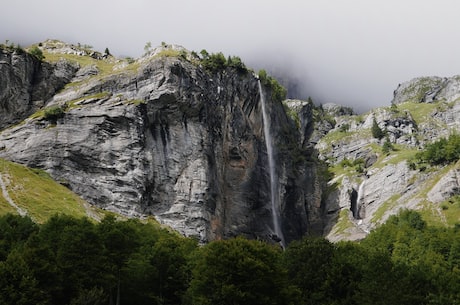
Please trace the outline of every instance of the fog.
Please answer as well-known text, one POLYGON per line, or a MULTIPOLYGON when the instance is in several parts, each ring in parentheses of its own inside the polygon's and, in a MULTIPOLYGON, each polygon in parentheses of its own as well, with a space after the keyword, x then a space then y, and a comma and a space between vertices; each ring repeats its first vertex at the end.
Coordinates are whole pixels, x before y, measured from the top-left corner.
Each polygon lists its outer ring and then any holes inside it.
POLYGON ((256 69, 263 68, 282 79, 289 89, 289 96, 305 99, 310 96, 317 103, 332 102, 354 107, 358 111, 365 111, 373 107, 390 105, 394 88, 400 83, 419 76, 449 76, 460 74, 460 44, 457 13, 460 7, 460 3, 454 0, 402 0, 371 1, 367 0, 286 0, 282 1, 262 0, 245 1, 241 0, 171 0, 167 1, 147 0, 101 0, 95 1, 43 0, 39 1, 21 0, 10 1, 0 0, 0 43, 8 40, 24 46, 50 38, 63 40, 72 43, 88 44, 101 51, 108 47, 114 55, 136 57, 142 55, 144 46, 149 41, 155 46, 162 42, 178 44, 195 51, 222 52, 226 55, 240 56, 247 65, 256 69))

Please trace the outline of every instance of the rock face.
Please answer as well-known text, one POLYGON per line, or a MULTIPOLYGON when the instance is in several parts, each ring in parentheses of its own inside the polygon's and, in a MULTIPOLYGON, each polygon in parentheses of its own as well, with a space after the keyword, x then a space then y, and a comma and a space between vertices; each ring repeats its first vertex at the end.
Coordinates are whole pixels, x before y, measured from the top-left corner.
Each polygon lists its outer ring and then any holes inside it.
MULTIPOLYGON (((18 82, 4 81, 3 75, 27 74, 29 65, 19 68, 13 61, 0 71, 2 82, 0 92, 11 92, 1 101, 9 122, 25 116, 36 108, 28 106, 18 114, 11 103, 36 100, 37 92, 45 92, 39 97, 47 107, 58 106, 64 111, 54 122, 39 116, 26 120, 23 124, 9 128, 0 133, 0 157, 31 166, 45 169, 57 180, 66 185, 94 205, 129 216, 141 217, 152 215, 161 222, 188 236, 194 236, 203 242, 240 235, 269 240, 273 234, 273 223, 270 202, 270 185, 259 92, 256 78, 250 73, 241 73, 229 68, 216 73, 209 73, 189 61, 177 57, 155 56, 136 63, 137 70, 121 70, 105 76, 91 77, 99 71, 93 67, 84 67, 79 71, 74 70, 75 65, 67 62, 47 67, 48 75, 61 75, 63 81, 76 74, 76 85, 53 95, 58 86, 48 90, 12 93, 32 82, 27 78, 18 82)), ((305 152, 299 144, 299 134, 292 120, 285 114, 282 104, 271 99, 271 87, 264 87, 275 149, 276 171, 279 181, 280 210, 283 233, 287 242, 300 237, 313 227, 318 227, 318 218, 311 217, 321 212, 321 191, 314 164, 295 159, 290 152, 294 149, 304 158, 305 152)), ((28 55, 24 58, 36 70, 38 65, 28 55)))
POLYGON ((442 177, 428 193, 427 196, 430 201, 434 203, 440 203, 449 199, 453 196, 460 194, 460 168, 454 168, 442 177))
POLYGON ((258 77, 247 71, 231 67, 206 70, 197 56, 181 47, 164 45, 135 61, 121 60, 75 46, 50 41, 43 44, 45 55, 55 59, 50 63, 41 62, 25 52, 3 49, 0 55, 0 157, 34 167, 45 169, 53 177, 95 206, 132 217, 155 217, 158 221, 202 242, 241 235, 278 243, 272 216, 270 176, 263 124, 268 124, 273 143, 280 221, 286 244, 308 233, 325 235, 331 240, 360 239, 401 209, 427 209, 447 224, 442 208, 453 208, 460 192, 459 163, 425 171, 412 163, 413 157, 427 144, 460 129, 460 78, 418 78, 397 87, 391 106, 376 109, 358 116, 349 108, 331 104, 316 107, 311 101, 287 100, 282 103, 272 98, 277 92, 269 80, 259 92, 258 77), (269 119, 265 123, 262 115, 261 94, 265 96, 269 119), (374 138, 372 128, 376 122, 385 137, 374 138))
POLYGON ((417 78, 399 85, 394 94, 394 98, 390 107, 382 107, 360 115, 336 110, 340 107, 323 107, 325 113, 319 122, 312 125, 322 133, 314 147, 318 150, 319 159, 324 160, 332 171, 333 179, 329 181, 329 190, 324 194, 323 209, 327 212, 323 213, 325 235, 332 241, 347 239, 355 240, 363 238, 372 230, 402 209, 417 209, 422 210, 440 223, 447 224, 447 219, 454 212, 444 213, 444 211, 455 206, 460 190, 458 175, 459 164, 450 164, 425 170, 414 163, 414 156, 427 145, 460 129, 460 77, 451 78, 429 77, 417 78), (384 134, 382 139, 373 138, 372 130, 375 121, 384 134), (328 129, 322 128, 324 121, 333 122, 328 129))
POLYGON ((393 104, 399 104, 408 101, 428 103, 442 100, 448 103, 453 102, 460 98, 460 76, 455 76, 450 78, 432 77, 426 77, 416 78, 404 83, 400 84, 394 92, 393 104))
POLYGON ((9 125, 19 122, 36 111, 61 88, 70 81, 78 67, 67 62, 59 62, 53 65, 40 61, 33 56, 20 49, 11 50, 0 48, 0 130, 9 125))

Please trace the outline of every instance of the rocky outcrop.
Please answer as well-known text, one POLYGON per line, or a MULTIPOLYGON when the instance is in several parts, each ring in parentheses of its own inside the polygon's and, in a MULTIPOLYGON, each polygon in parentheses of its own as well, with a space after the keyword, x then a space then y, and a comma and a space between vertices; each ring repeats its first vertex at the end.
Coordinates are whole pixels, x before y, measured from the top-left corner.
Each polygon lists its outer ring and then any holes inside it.
MULTIPOLYGON (((256 78, 250 73, 242 74, 231 68, 211 74, 183 58, 156 56, 139 61, 137 72, 120 70, 103 77, 90 77, 96 70, 88 67, 77 73, 79 84, 50 97, 45 106, 58 105, 64 112, 54 123, 38 116, 0 133, 0 141, 4 146, 0 153, 0 157, 48 171, 53 177, 96 206, 130 216, 141 217, 152 215, 161 222, 188 236, 195 236, 202 242, 239 235, 269 240, 273 234, 273 223, 270 202, 270 187, 259 92, 256 78)), ((270 129, 274 137, 276 170, 279 181, 280 210, 283 233, 287 241, 299 238, 317 223, 310 216, 311 208, 321 209, 321 191, 314 164, 304 162, 304 151, 298 144, 299 135, 292 120, 285 113, 281 103, 271 100, 271 87, 264 87, 271 122, 270 129), (291 153, 297 151, 297 160, 291 153)))
POLYGON ((460 194, 460 168, 454 168, 442 177, 439 180, 429 192, 428 191, 427 197, 431 202, 436 203, 440 203, 449 199, 452 197, 460 194))
POLYGON ((19 122, 36 111, 45 104, 45 101, 52 97, 55 93, 71 80, 78 67, 65 61, 62 61, 52 65, 41 61, 21 49, 0 48, 0 130, 9 125, 19 122))
POLYGON ((398 85, 398 87, 394 92, 393 104, 399 104, 407 101, 429 103, 437 101, 443 101, 450 103, 455 101, 460 98, 460 75, 448 78, 434 77, 426 77, 416 78, 404 83, 398 85))

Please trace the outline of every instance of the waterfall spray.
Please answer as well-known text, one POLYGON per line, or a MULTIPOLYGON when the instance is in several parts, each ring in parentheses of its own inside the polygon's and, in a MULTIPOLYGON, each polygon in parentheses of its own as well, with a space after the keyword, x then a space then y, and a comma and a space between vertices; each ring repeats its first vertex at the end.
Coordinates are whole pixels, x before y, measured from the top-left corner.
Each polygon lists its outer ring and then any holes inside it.
POLYGON ((260 80, 258 80, 260 99, 262 109, 264 134, 267 153, 269 170, 270 180, 270 191, 273 226, 274 235, 275 233, 274 239, 279 239, 282 247, 285 247, 284 243, 284 239, 280 224, 279 201, 279 195, 275 169, 275 164, 273 150, 272 140, 270 132, 270 124, 267 111, 266 109, 265 100, 260 80))

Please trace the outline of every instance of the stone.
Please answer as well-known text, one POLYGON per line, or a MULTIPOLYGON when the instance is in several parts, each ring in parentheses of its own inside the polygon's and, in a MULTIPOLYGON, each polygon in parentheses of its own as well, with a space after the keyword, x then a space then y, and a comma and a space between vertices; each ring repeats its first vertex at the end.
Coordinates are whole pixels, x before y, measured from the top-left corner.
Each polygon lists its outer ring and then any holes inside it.
POLYGON ((434 203, 440 203, 449 199, 453 196, 460 194, 460 169, 456 168, 451 170, 440 179, 427 194, 427 199, 434 203))
MULTIPOLYGON (((161 223, 169 226, 187 236, 193 236, 201 242, 242 235, 274 242, 266 148, 263 132, 263 124, 257 79, 251 74, 242 75, 231 69, 211 75, 198 66, 180 58, 153 56, 142 60, 136 73, 127 74, 121 71, 102 77, 91 77, 96 70, 89 67, 60 72, 76 81, 84 77, 85 81, 46 98, 46 106, 61 105, 77 100, 54 125, 39 117, 26 120, 20 125, 12 126, 0 133, 0 142, 5 146, 0 152, 0 157, 30 166, 45 169, 56 181, 65 181, 68 187, 95 206, 131 217, 153 216, 161 223)), ((301 154, 305 153, 299 143, 300 134, 285 113, 282 104, 267 98, 275 149, 276 173, 279 179, 280 210, 283 233, 287 242, 297 239, 313 228, 321 231, 321 189, 315 167, 293 158, 290 151, 297 150, 301 154)), ((271 96, 270 87, 264 87, 266 98, 271 96)), ((19 82, 7 86, 22 88, 23 83, 19 82)), ((9 114, 24 118, 7 109, 9 114)))
POLYGON ((36 57, 24 52, 19 53, 0 48, 0 130, 23 120, 43 106, 46 102, 49 99, 66 84, 71 81, 78 67, 66 61, 61 61, 54 64, 49 64, 44 62, 40 62, 36 57))

